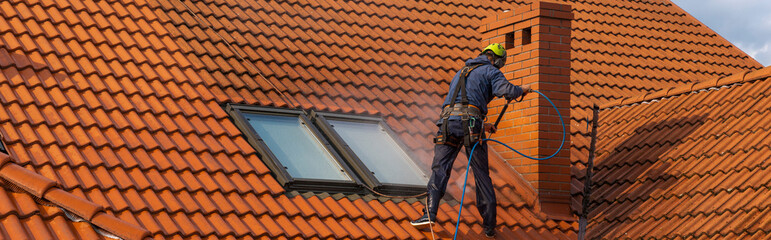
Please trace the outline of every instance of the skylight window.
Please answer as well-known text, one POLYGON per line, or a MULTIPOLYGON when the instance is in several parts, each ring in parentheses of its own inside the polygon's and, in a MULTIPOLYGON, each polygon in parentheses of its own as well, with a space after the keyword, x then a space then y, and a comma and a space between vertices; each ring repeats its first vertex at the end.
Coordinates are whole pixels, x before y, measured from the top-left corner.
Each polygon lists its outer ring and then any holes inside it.
POLYGON ((280 183, 287 189, 296 190, 363 193, 364 186, 391 195, 410 195, 424 192, 427 179, 426 173, 422 171, 396 136, 380 118, 327 113, 312 112, 307 116, 304 111, 260 107, 230 104, 227 108, 237 126, 241 129, 280 183))
POLYGON ((286 116, 267 114, 244 113, 244 116, 249 123, 273 154, 282 164, 289 174, 298 178, 302 178, 336 180, 352 180, 344 171, 331 154, 313 134, 311 130, 299 116, 286 116))
POLYGON ((404 184, 419 185, 425 183, 423 174, 417 169, 417 165, 407 156, 406 152, 397 145, 393 138, 386 133, 382 125, 375 123, 368 123, 339 120, 328 120, 332 126, 363 163, 371 169, 381 182, 391 184, 404 184), (401 171, 393 171, 398 168, 401 171))
POLYGON ((396 136, 381 119, 368 117, 326 113, 311 113, 312 119, 328 137, 335 148, 352 165, 352 169, 357 170, 359 175, 365 176, 365 181, 372 187, 381 191, 398 193, 406 191, 413 192, 425 191, 425 185, 427 181, 427 176, 415 162, 405 149, 408 149, 398 142, 396 136))
POLYGON ((239 128, 246 134, 249 141, 255 148, 263 160, 276 176, 277 180, 288 189, 310 189, 324 191, 354 191, 360 189, 359 185, 349 173, 351 172, 336 153, 330 150, 326 141, 311 123, 302 111, 263 108, 247 106, 230 105, 229 110, 239 128))

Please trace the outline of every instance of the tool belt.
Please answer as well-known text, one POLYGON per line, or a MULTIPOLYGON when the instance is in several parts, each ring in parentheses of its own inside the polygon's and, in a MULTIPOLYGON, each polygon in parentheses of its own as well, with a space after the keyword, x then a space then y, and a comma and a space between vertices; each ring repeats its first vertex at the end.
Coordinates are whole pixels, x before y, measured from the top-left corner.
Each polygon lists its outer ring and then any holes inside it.
POLYGON ((457 146, 458 139, 449 139, 450 137, 448 126, 449 124, 449 118, 452 116, 460 116, 462 124, 462 128, 464 129, 463 144, 468 149, 475 143, 481 139, 480 134, 485 130, 481 130, 480 133, 474 133, 472 129, 475 125, 477 120, 480 120, 479 124, 483 124, 482 121, 483 117, 478 107, 470 105, 466 94, 466 79, 470 72, 483 64, 477 64, 479 65, 465 66, 461 69, 461 73, 457 85, 450 98, 450 102, 454 102, 460 91, 461 102, 446 106, 441 112, 440 117, 443 123, 440 127, 440 133, 434 139, 434 144, 444 144, 453 146, 457 146))
MULTIPOLYGON (((433 140, 435 144, 449 145, 454 147, 458 147, 461 143, 469 147, 468 152, 473 145, 473 144, 480 140, 486 138, 482 130, 480 133, 474 133, 466 128, 466 131, 470 132, 464 136, 462 140, 449 134, 440 133, 440 134, 436 136, 433 140), (468 142, 468 144, 465 143, 468 142)), ((474 126, 469 126, 472 127, 474 126)))
POLYGON ((444 107, 440 115, 441 119, 447 118, 451 116, 459 116, 468 115, 471 117, 475 117, 479 119, 484 119, 484 115, 483 117, 479 108, 473 105, 468 105, 468 107, 466 111, 462 111, 463 107, 461 103, 456 103, 456 104, 452 106, 448 105, 444 107))

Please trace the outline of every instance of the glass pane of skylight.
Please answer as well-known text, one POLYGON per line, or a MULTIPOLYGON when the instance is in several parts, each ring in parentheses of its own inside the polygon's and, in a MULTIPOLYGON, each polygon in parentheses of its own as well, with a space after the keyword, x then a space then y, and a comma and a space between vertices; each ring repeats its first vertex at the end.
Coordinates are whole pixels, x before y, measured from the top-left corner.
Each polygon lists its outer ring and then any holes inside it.
POLYGON ((320 141, 314 136, 309 128, 302 121, 298 116, 282 116, 274 115, 245 113, 244 116, 271 151, 286 169, 293 178, 301 178, 335 180, 351 180, 331 154, 326 149, 320 141))
POLYGON ((382 184, 390 184, 425 185, 427 181, 427 178, 414 162, 386 131, 379 123, 373 123, 350 121, 328 119, 328 122, 332 125, 335 130, 360 159, 382 184))

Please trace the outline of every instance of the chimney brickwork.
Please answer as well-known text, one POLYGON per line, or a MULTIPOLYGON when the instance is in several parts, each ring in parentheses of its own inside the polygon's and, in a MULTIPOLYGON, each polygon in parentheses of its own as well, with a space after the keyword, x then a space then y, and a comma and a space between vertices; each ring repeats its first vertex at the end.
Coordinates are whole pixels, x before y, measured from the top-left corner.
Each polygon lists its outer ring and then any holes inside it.
MULTIPOLYGON (((528 85, 546 95, 555 103, 561 114, 566 125, 565 145, 558 155, 551 159, 540 161, 527 159, 504 147, 496 144, 490 145, 533 186, 539 200, 536 207, 553 217, 570 216, 570 183, 571 179, 570 164, 570 61, 571 21, 573 17, 570 5, 537 1, 532 4, 520 7, 485 19, 479 29, 482 35, 482 44, 502 43, 507 50, 507 63, 501 70, 509 81, 516 85, 528 85)), ((562 138, 562 131, 557 113, 547 101, 535 92, 525 96, 524 101, 513 103, 499 125, 499 132, 493 137, 528 155, 542 157, 548 156, 556 151, 562 138)), ((505 101, 497 100, 491 103, 488 118, 494 121, 498 116, 505 101)))

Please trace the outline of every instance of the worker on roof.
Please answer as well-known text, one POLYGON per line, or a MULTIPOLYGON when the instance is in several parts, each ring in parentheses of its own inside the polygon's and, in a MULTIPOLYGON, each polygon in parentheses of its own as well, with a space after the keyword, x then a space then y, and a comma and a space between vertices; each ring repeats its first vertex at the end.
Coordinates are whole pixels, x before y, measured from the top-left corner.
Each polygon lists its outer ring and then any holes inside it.
MULTIPOLYGON (((483 123, 487 112, 487 105, 495 97, 504 97, 508 100, 514 99, 527 94, 531 89, 527 86, 517 86, 509 83, 500 70, 506 62, 506 50, 499 44, 495 43, 485 47, 478 57, 467 60, 464 67, 458 71, 452 80, 448 94, 443 103, 440 118, 437 123, 440 129, 437 134, 432 168, 432 174, 427 185, 428 194, 423 216, 410 223, 414 226, 421 226, 434 223, 440 200, 444 196, 449 178, 452 165, 462 147, 465 147, 467 155, 475 143, 484 138, 482 130, 493 133, 497 130, 495 126, 489 123, 483 123)), ((477 208, 483 218, 484 233, 488 237, 495 237, 496 215, 496 201, 495 194, 489 173, 487 146, 484 142, 479 144, 474 151, 471 161, 471 167, 473 171, 477 190, 476 200, 477 208)))

